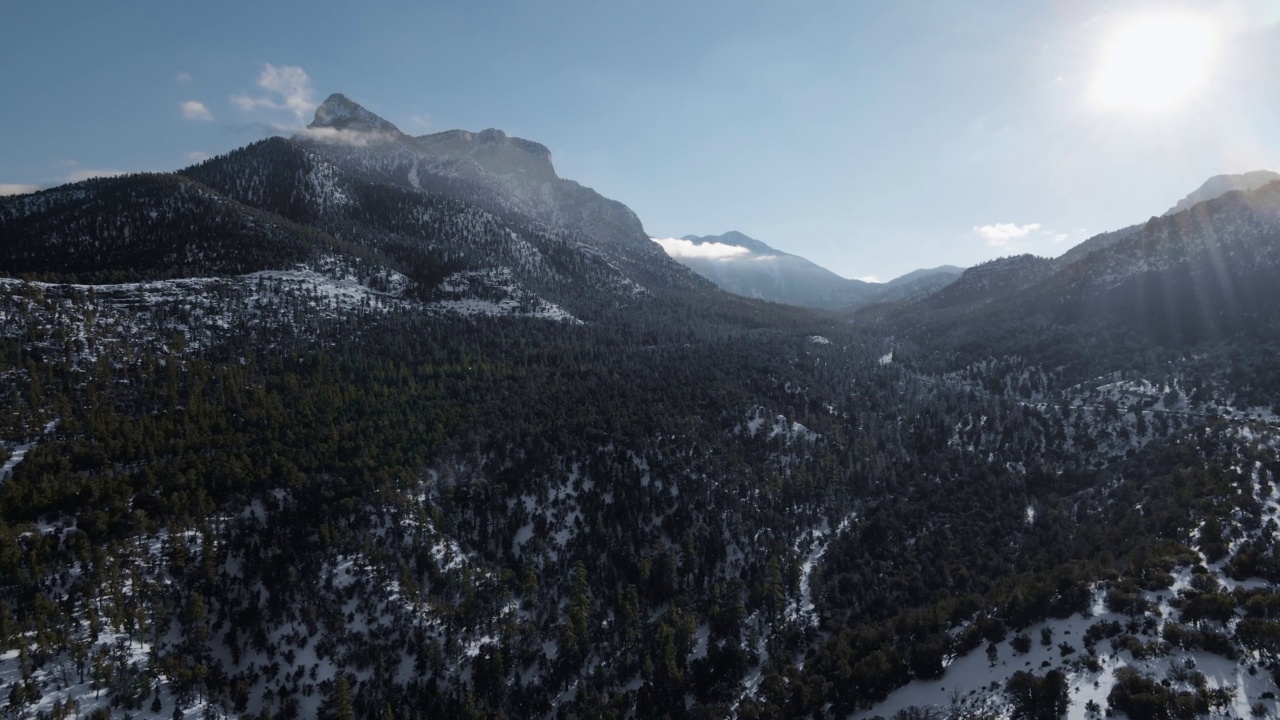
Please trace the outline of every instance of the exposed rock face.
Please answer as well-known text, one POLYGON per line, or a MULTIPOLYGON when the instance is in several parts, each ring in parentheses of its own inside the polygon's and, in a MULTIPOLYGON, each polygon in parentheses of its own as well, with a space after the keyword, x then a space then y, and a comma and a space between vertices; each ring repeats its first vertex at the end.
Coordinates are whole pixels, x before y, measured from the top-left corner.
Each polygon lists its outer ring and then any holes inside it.
POLYGON ((312 129, 327 128, 364 132, 381 132, 401 134, 395 125, 371 112, 339 93, 331 94, 317 109, 313 121, 308 127, 312 129))
POLYGON ((498 128, 479 131, 453 130, 417 137, 405 135, 396 126, 340 94, 332 94, 317 109, 314 121, 294 139, 308 145, 348 171, 372 180, 451 194, 461 192, 448 181, 462 181, 470 188, 462 198, 491 208, 508 209, 555 227, 582 232, 601 250, 615 249, 648 258, 660 257, 661 251, 650 242, 638 217, 626 206, 556 174, 549 149, 538 143, 508 135, 498 128))

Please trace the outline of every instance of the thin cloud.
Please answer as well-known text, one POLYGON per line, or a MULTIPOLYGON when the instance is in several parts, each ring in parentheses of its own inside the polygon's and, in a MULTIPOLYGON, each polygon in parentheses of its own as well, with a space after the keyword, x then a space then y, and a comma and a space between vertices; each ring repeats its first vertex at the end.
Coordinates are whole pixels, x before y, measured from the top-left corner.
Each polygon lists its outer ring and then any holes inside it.
POLYGON ((40 190, 41 186, 32 184, 12 183, 0 183, 0 196, 6 196, 27 194, 36 192, 40 190))
POLYGON ((193 82, 193 77, 189 74, 185 72, 178 72, 176 76, 176 81, 179 83, 185 84, 193 82))
POLYGON ((94 178, 107 177, 113 177, 126 174, 126 171, 115 169, 102 169, 80 168, 63 177, 63 182, 73 183, 94 178))
POLYGON ((236 107, 245 112, 250 112, 260 108, 271 110, 292 112, 299 122, 315 110, 317 104, 314 99, 314 93, 309 76, 302 68, 295 66, 275 66, 267 63, 260 74, 256 84, 268 93, 265 95, 254 97, 244 94, 232 96, 231 101, 236 107))
POLYGON ((751 251, 744 247, 720 243, 706 243, 696 244, 691 241, 677 238, 670 238, 664 239, 650 238, 665 250, 670 257, 677 258, 693 258, 717 260, 724 260, 742 257, 749 255, 751 251))
POLYGON ((214 117, 210 110, 203 103, 196 101, 185 101, 180 104, 183 117, 189 120, 212 122, 214 117))
MULTIPOLYGON (((394 140, 394 136, 389 133, 374 131, 363 131, 325 127, 315 128, 305 127, 297 130, 296 135, 302 138, 324 144, 357 147, 364 147, 394 140)), ((288 132, 291 128, 277 127, 278 132, 288 132)))
POLYGON ((997 223, 981 226, 975 226, 972 231, 993 246, 1001 246, 1026 237, 1042 227, 1039 223, 1020 225, 1013 223, 997 223))
POLYGON ((408 127, 412 130, 420 132, 426 132, 432 129, 434 124, 429 115, 411 114, 408 120, 408 127))
POLYGON ((190 151, 183 156, 184 160, 193 163, 197 163, 209 158, 209 154, 203 151, 190 151))

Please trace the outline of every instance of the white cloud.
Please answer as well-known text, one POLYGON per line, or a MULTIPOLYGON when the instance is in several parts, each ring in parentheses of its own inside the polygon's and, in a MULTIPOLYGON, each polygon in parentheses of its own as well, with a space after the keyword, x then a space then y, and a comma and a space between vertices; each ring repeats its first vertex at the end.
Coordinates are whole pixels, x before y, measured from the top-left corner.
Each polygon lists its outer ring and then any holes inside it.
POLYGON ((214 117, 210 110, 202 103, 197 101, 186 101, 181 104, 182 116, 188 120, 207 121, 213 121, 214 117))
POLYGON ((259 108, 291 111, 299 122, 313 112, 317 105, 309 76, 302 68, 295 66, 275 66, 268 63, 264 67, 256 84, 269 94, 263 96, 253 97, 243 94, 232 96, 231 100, 241 111, 249 112, 259 108))
POLYGON ((200 162, 210 157, 209 154, 203 151, 190 151, 183 156, 186 161, 194 163, 200 162))
POLYGON ((664 239, 650 238, 665 250, 670 257, 677 258, 696 258, 716 260, 723 260, 747 256, 751 251, 744 247, 720 243, 706 243, 696 244, 691 241, 677 238, 670 238, 664 239))
POLYGON ((879 284, 884 282, 875 276, 868 275, 856 278, 857 280, 868 283, 879 284))
POLYGON ((1012 241, 1024 238, 1042 227, 1039 223, 1020 225, 1013 223, 996 223, 982 226, 974 226, 973 232, 987 241, 990 245, 999 246, 1008 244, 1012 241))
POLYGON ((41 186, 31 184, 11 183, 0 183, 0 196, 5 196, 26 194, 35 192, 41 189, 41 186))
POLYGON ((185 84, 193 82, 193 79, 191 75, 185 72, 178 72, 176 76, 176 82, 185 84))
MULTIPOLYGON (((297 136, 317 142, 333 145, 342 145, 356 147, 366 147, 370 145, 394 140, 393 134, 376 131, 364 131, 326 127, 315 128, 306 127, 296 130, 297 136)), ((276 127, 277 132, 290 132, 293 128, 276 127)))

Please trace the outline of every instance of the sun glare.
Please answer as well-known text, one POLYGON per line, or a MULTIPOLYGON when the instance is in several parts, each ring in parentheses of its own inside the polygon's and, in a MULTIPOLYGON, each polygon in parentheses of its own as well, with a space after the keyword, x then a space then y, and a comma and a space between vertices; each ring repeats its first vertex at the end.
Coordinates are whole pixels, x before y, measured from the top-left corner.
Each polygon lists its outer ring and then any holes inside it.
POLYGON ((1216 43, 1215 31, 1206 19, 1187 14, 1136 16, 1118 26, 1106 42, 1093 87, 1094 101, 1105 109, 1153 112, 1169 110, 1190 100, 1206 81, 1214 55, 1216 43))

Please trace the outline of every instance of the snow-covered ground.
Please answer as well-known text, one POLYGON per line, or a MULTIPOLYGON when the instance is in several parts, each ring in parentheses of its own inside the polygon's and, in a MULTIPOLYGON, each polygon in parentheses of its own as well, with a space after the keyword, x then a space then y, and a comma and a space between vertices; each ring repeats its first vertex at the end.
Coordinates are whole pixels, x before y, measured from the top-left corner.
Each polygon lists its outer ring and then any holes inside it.
POLYGON ((799 595, 790 600, 784 615, 788 621, 801 621, 816 628, 819 622, 812 596, 811 581, 813 573, 830 545, 831 541, 847 531, 851 524, 856 518, 856 514, 850 514, 841 520, 833 533, 825 519, 820 526, 810 531, 797 540, 794 547, 799 552, 806 552, 800 570, 799 595))
MULTIPOLYGON (((1090 669, 1085 660, 1088 654, 1082 641, 1087 629, 1096 623, 1110 620, 1129 627, 1131 618, 1124 614, 1108 612, 1102 602, 1103 589, 1097 588, 1094 615, 1087 617, 1079 615, 1038 624, 1023 630, 1032 640, 1030 652, 1020 655, 1012 648, 1014 633, 997 645, 997 659, 993 666, 982 647, 952 661, 941 678, 930 681, 916 680, 894 692, 884 701, 852 716, 856 720, 878 717, 892 718, 895 714, 912 706, 949 708, 958 700, 998 708, 1004 707, 1003 688, 1009 677, 1021 670, 1041 675, 1055 668, 1067 674, 1070 682, 1068 720, 1097 719, 1087 712, 1088 703, 1094 702, 1105 712, 1117 669, 1128 666, 1159 681, 1183 676, 1178 668, 1203 672, 1210 688, 1231 688, 1235 691, 1230 715, 1247 718, 1254 703, 1263 702, 1273 717, 1280 708, 1275 699, 1262 699, 1262 694, 1277 690, 1265 669, 1250 675, 1247 662, 1241 663, 1205 652, 1175 650, 1137 659, 1128 650, 1115 651, 1106 638, 1097 642, 1098 669, 1090 669), (1041 644, 1041 633, 1047 629, 1050 634, 1050 645, 1041 644), (1073 648, 1067 655, 1062 652, 1062 642, 1073 648)), ((1179 589, 1176 585, 1171 590, 1147 595, 1165 615, 1155 630, 1141 629, 1136 637, 1145 643, 1159 642, 1158 628, 1170 617, 1169 597, 1179 589)))
MULTIPOLYGON (((1087 709, 1092 701, 1105 713, 1118 669, 1128 666, 1177 690, 1194 690, 1188 679, 1201 672, 1209 688, 1228 688, 1232 694, 1230 706, 1213 717, 1256 717, 1256 708, 1264 709, 1268 717, 1280 716, 1279 690, 1260 655, 1247 650, 1238 661, 1202 650, 1186 651, 1163 641, 1164 627, 1180 617, 1172 601, 1192 586, 1193 566, 1183 565, 1172 572, 1173 582, 1166 590, 1142 592, 1151 609, 1135 616, 1110 611, 1105 602, 1107 584, 1095 584, 1089 612, 1039 623, 1021 631, 1032 639, 1031 651, 1020 655, 1012 648, 1016 631, 997 644, 996 662, 992 665, 982 647, 951 661, 942 677, 931 681, 916 680, 892 693, 886 700, 852 716, 857 719, 891 716, 911 706, 948 708, 959 702, 1001 710, 1006 706, 1002 691, 1010 675, 1021 670, 1041 675, 1055 667, 1068 675, 1070 686, 1069 720, 1097 720, 1087 709), (1083 640, 1086 629, 1100 622, 1117 622, 1125 631, 1155 651, 1138 657, 1131 650, 1113 646, 1108 638, 1096 643, 1096 662, 1090 664, 1083 640), (1041 643, 1041 633, 1048 632, 1049 643, 1041 643), (1070 645, 1065 653, 1061 643, 1070 645)), ((1216 586, 1228 591, 1271 587, 1261 579, 1234 580, 1225 573, 1229 557, 1247 539, 1257 537, 1280 522, 1280 485, 1264 480, 1262 463, 1255 461, 1252 467, 1242 466, 1236 470, 1249 479, 1249 488, 1259 510, 1258 522, 1247 524, 1256 528, 1247 531, 1239 513, 1225 519, 1236 535, 1226 557, 1211 564, 1199 549, 1196 572, 1207 572, 1216 586)), ((1235 617, 1223 624, 1208 620, 1208 628, 1230 637, 1242 615, 1238 609, 1235 617)), ((1254 428, 1244 424, 1234 431, 1247 440, 1276 443, 1273 433, 1261 439, 1254 428)), ((1200 527, 1185 538, 1188 547, 1199 547, 1200 527)), ((1035 521, 1035 506, 1027 506, 1027 522, 1035 521)))
POLYGON ((25 458, 30 449, 34 447, 34 443, 19 444, 11 450, 11 454, 0 469, 0 481, 7 479, 18 464, 22 462, 25 458))
MULTIPOLYGON (((38 443, 33 441, 31 442, 19 444, 11 448, 11 453, 9 457, 0 468, 0 482, 2 482, 10 477, 15 468, 25 459, 27 455, 38 443)), ((45 436, 52 431, 58 424, 56 419, 46 424, 44 431, 45 436)))
POLYGON ((762 433, 767 428, 766 438, 773 439, 781 437, 785 444, 789 444, 797 440, 808 442, 813 442, 821 438, 821 435, 798 422, 791 421, 782 414, 768 417, 766 408, 759 406, 754 406, 748 412, 746 422, 739 426, 739 431, 753 438, 762 433))
POLYGON ((431 303, 427 307, 431 310, 468 316, 518 316, 577 324, 582 322, 557 305, 538 297, 521 286, 508 268, 499 267, 478 271, 461 271, 451 275, 441 282, 437 289, 444 297, 431 303))

